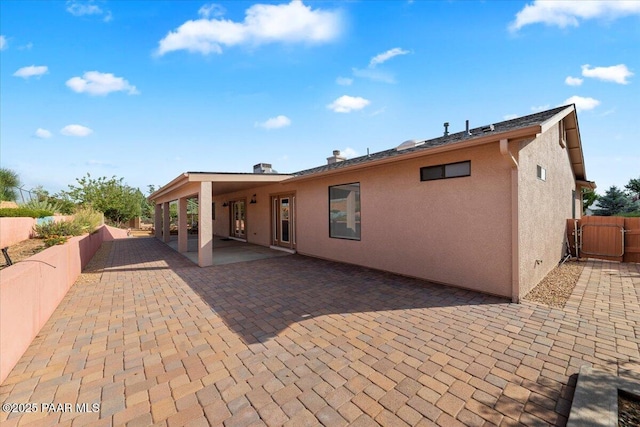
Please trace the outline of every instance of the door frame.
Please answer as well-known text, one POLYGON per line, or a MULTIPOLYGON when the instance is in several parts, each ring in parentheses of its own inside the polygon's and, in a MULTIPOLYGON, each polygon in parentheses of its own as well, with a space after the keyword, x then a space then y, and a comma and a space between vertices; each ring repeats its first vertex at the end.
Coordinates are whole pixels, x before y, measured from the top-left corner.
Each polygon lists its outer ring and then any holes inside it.
POLYGON ((296 238, 296 192, 288 192, 286 193, 282 193, 270 194, 270 242, 272 247, 286 249, 294 251, 296 250, 297 243, 296 238), (289 199, 289 223, 288 227, 289 231, 289 242, 284 242, 280 239, 282 231, 282 224, 280 216, 281 212, 281 203, 282 199, 289 199))
POLYGON ((247 216, 247 203, 246 198, 239 198, 237 199, 229 200, 229 237, 233 239, 242 241, 247 242, 247 227, 248 223, 247 216), (244 232, 243 237, 237 237, 234 224, 235 219, 234 216, 234 206, 238 203, 244 203, 244 219, 243 230, 244 232))

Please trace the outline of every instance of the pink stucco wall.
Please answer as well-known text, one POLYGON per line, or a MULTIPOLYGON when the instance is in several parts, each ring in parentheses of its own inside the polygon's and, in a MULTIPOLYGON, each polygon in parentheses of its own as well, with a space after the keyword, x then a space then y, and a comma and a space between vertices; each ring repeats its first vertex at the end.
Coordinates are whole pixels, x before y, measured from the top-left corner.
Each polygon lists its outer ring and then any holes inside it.
POLYGON ((559 126, 557 124, 533 140, 520 142, 518 176, 519 245, 521 249, 519 255, 519 298, 523 297, 549 273, 560 261, 563 253, 566 230, 566 220, 572 217, 574 203, 576 206, 576 218, 581 217, 580 204, 572 200, 572 189, 577 191, 575 180, 566 147, 562 147, 559 142, 559 126), (537 165, 546 169, 546 180, 543 181, 537 177, 537 165))
POLYGON ((69 289, 103 242, 117 238, 126 237, 126 231, 103 226, 96 233, 72 238, 66 244, 51 247, 15 265, 0 270, 0 383, 5 379, 43 326, 57 307, 69 289))
MULTIPOLYGON (((33 228, 37 221, 33 218, 13 217, 0 217, 0 248, 2 248, 13 245, 17 243, 30 238, 33 233, 33 228)), ((53 220, 58 221, 74 218, 71 216, 55 216, 53 220)))
POLYGON ((254 193, 259 203, 247 205, 247 240, 251 243, 270 245, 271 215, 270 194, 292 192, 296 194, 296 225, 297 251, 301 254, 355 264, 503 296, 511 297, 511 228, 510 165, 500 153, 498 142, 478 147, 422 157, 357 171, 331 175, 297 183, 277 184, 216 197, 216 218, 214 232, 219 235, 229 235, 229 209, 222 207, 222 202, 244 197, 249 201, 254 193), (359 241, 329 238, 328 186, 359 182, 361 190, 362 237, 359 241), (471 160, 471 177, 421 182, 419 173, 421 167, 455 162, 471 160))

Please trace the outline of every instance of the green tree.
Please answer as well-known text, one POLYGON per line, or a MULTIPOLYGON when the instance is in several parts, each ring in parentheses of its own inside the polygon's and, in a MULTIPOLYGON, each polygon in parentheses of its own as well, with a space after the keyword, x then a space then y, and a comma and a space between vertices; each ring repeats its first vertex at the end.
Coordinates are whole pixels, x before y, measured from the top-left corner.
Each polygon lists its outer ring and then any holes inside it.
POLYGON ((587 212, 586 211, 597 199, 598 201, 598 196, 596 192, 592 189, 582 187, 582 191, 583 209, 583 214, 587 212))
POLYGON ((628 212, 631 206, 631 202, 627 194, 616 186, 611 186, 604 195, 598 197, 598 201, 599 209, 595 210, 594 214, 600 216, 610 216, 622 213, 628 212))
POLYGON ((629 183, 624 187, 633 194, 633 198, 635 202, 636 201, 640 199, 640 178, 636 178, 638 179, 630 179, 629 183))
POLYGON ((20 185, 20 181, 19 177, 17 173, 9 169, 5 168, 0 168, 0 201, 15 201, 17 198, 17 194, 16 190, 20 185))
POLYGON ((124 179, 114 176, 110 178, 105 177, 93 178, 88 173, 87 176, 77 179, 77 186, 69 185, 69 191, 63 192, 63 195, 68 199, 82 206, 90 206, 103 213, 109 221, 119 226, 124 222, 141 215, 143 202, 146 201, 145 197, 139 189, 131 187, 124 183, 124 179))

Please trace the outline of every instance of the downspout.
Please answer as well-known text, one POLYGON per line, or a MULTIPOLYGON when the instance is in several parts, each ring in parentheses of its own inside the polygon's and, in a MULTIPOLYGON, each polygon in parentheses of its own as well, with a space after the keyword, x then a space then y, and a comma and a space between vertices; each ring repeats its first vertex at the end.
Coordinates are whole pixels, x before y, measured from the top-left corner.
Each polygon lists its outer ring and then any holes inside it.
POLYGON ((500 140, 500 152, 510 164, 511 168, 511 253, 512 263, 511 267, 512 275, 512 300, 515 304, 519 302, 519 288, 520 280, 519 273, 520 269, 519 260, 519 231, 518 222, 519 218, 518 203, 518 162, 510 151, 508 138, 500 140))

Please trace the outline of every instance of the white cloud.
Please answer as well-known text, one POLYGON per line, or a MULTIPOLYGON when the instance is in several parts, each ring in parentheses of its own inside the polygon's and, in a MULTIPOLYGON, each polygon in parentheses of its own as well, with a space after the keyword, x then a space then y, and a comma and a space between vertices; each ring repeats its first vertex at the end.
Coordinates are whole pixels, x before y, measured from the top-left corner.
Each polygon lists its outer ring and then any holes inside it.
POLYGON ((28 42, 26 45, 20 46, 17 48, 20 50, 31 50, 33 46, 33 44, 32 42, 28 42))
POLYGON ((8 43, 6 38, 4 35, 0 35, 0 51, 3 50, 4 50, 8 47, 8 43))
POLYGON ((353 79, 345 77, 337 77, 336 79, 336 83, 339 85, 348 86, 352 84, 353 83, 353 79))
POLYGON ((349 147, 348 147, 343 150, 341 150, 341 155, 349 159, 352 158, 357 157, 358 155, 357 151, 349 147))
POLYGON ((103 20, 104 22, 108 22, 112 20, 112 14, 109 10, 105 10, 95 4, 94 0, 83 1, 77 0, 68 0, 66 10, 71 14, 77 17, 89 15, 97 15, 99 16, 104 15, 103 20))
POLYGON ((590 64, 582 65, 582 76, 587 77, 594 78, 605 81, 614 82, 620 84, 628 84, 627 78, 635 75, 623 64, 619 64, 614 66, 604 67, 597 67, 591 68, 590 64))
POLYGON ((256 127, 261 127, 268 130, 272 129, 276 129, 286 127, 291 125, 291 120, 287 117, 283 115, 279 115, 269 119, 264 122, 255 124, 256 127))
POLYGON ((69 88, 78 93, 87 93, 91 95, 106 95, 112 92, 116 92, 121 91, 126 92, 130 95, 136 95, 140 92, 126 80, 121 77, 117 77, 110 73, 103 73, 95 71, 85 72, 83 77, 74 77, 68 80, 66 84, 69 88))
POLYGON ((548 25, 553 25, 563 28, 570 26, 577 27, 581 20, 598 19, 613 20, 622 17, 633 15, 640 15, 640 2, 634 1, 591 0, 555 1, 548 1, 534 0, 534 2, 527 5, 516 14, 516 18, 509 26, 510 31, 517 31, 527 25, 541 23, 548 25))
POLYGON ((575 104, 577 111, 592 110, 600 104, 600 101, 590 97, 572 96, 564 101, 563 105, 571 104, 575 104))
POLYGON ((35 133, 34 135, 38 138, 43 139, 47 139, 51 137, 52 135, 52 133, 48 130, 40 128, 38 128, 35 133))
MULTIPOLYGON (((316 9, 306 6, 299 0, 293 0, 288 4, 273 5, 269 4, 256 4, 246 10, 244 22, 236 22, 220 18, 216 19, 203 18, 187 21, 176 30, 170 32, 160 41, 156 54, 161 55, 174 51, 183 50, 205 54, 222 53, 222 46, 232 46, 246 44, 255 45, 278 42, 292 43, 297 42, 318 43, 331 41, 339 36, 342 26, 340 12, 316 9)), ((212 13, 201 10, 200 14, 212 13)))
POLYGON ((506 114, 508 115, 504 115, 503 118, 505 120, 511 120, 519 117, 519 115, 517 114, 506 114))
POLYGON ((21 77, 27 79, 34 76, 40 76, 48 72, 48 66, 37 66, 33 65, 18 69, 12 76, 21 77))
POLYGON ((579 86, 583 83, 583 79, 577 77, 567 76, 564 83, 570 86, 579 86))
POLYGON ((93 133, 93 130, 87 127, 80 125, 76 124, 68 125, 61 129, 61 134, 68 136, 85 137, 93 133))
POLYGON ((394 57, 400 55, 404 55, 410 53, 409 51, 398 48, 394 48, 379 54, 374 57, 370 60, 369 67, 373 68, 380 64, 381 64, 394 57))
POLYGON ((544 111, 550 108, 550 107, 547 103, 546 105, 534 106, 531 107, 531 111, 533 112, 537 112, 544 111))
POLYGON ((352 71, 354 76, 368 79, 374 81, 388 83, 392 84, 396 82, 395 78, 390 74, 386 72, 375 69, 371 69, 369 68, 365 69, 361 69, 353 68, 352 71))
POLYGON ((223 6, 215 4, 208 4, 202 6, 198 11, 199 15, 204 18, 217 17, 223 16, 227 12, 223 6))
POLYGON ((361 97, 355 97, 344 95, 335 100, 330 104, 326 106, 334 112, 343 113, 350 113, 351 111, 360 110, 370 104, 370 101, 361 97))

